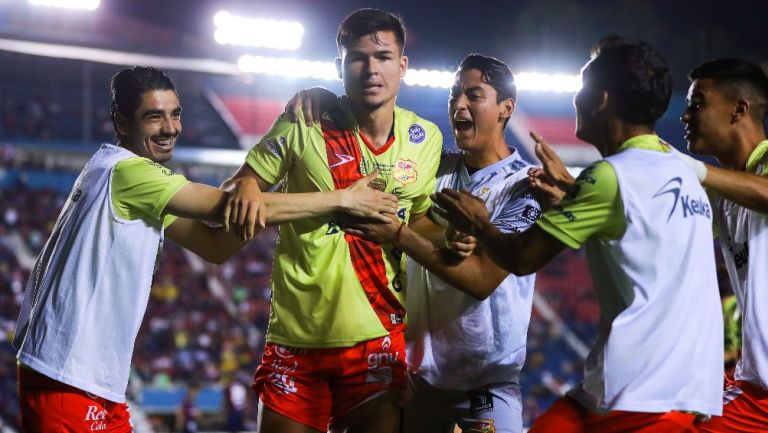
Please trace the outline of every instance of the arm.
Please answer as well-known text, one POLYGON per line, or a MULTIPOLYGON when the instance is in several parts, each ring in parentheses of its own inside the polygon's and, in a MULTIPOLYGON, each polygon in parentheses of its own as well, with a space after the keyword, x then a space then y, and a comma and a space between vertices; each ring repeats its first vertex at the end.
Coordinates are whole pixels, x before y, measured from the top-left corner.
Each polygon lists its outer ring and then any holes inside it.
POLYGON ((475 235, 479 243, 484 247, 483 251, 499 266, 512 273, 519 276, 536 272, 564 249, 566 245, 537 226, 532 227, 523 233, 515 233, 505 234, 498 230, 490 221, 485 204, 479 199, 465 192, 458 192, 450 190, 445 190, 435 195, 435 201, 443 210, 437 211, 454 224, 459 229, 467 233, 475 235))
POLYGON ((768 214, 768 177, 756 174, 722 168, 706 165, 706 175, 702 183, 704 187, 740 205, 760 213, 768 214))
POLYGON ((165 231, 167 237, 186 249, 193 252, 208 262, 218 264, 222 264, 249 242, 240 238, 230 232, 226 232, 223 227, 212 227, 202 222, 185 218, 177 218, 165 231))

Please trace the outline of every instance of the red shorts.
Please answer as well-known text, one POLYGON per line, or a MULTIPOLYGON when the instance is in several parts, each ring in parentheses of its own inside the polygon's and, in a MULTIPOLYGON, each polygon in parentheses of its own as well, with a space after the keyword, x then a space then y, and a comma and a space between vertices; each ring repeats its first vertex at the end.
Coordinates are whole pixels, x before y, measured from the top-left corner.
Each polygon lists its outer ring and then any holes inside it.
POLYGON ((747 433, 768 432, 768 391, 746 382, 736 381, 726 376, 723 400, 723 415, 719 417, 713 417, 711 421, 701 423, 699 428, 700 432, 713 433, 747 433))
POLYGON ((18 367, 17 372, 20 402, 22 433, 56 433, 69 432, 128 433, 132 431, 129 419, 129 409, 125 403, 115 403, 52 379, 26 368, 18 367))
POLYGON ((620 411, 611 411, 604 415, 594 414, 570 397, 564 397, 557 401, 535 421, 529 433, 676 433, 693 433, 697 431, 694 425, 696 415, 680 412, 653 413, 620 411))
POLYGON ((300 423, 324 432, 340 417, 361 404, 375 398, 390 389, 401 389, 405 382, 405 341, 402 331, 388 336, 363 342, 349 348, 290 348, 271 343, 266 344, 261 365, 256 370, 253 388, 264 405, 271 410, 300 423))

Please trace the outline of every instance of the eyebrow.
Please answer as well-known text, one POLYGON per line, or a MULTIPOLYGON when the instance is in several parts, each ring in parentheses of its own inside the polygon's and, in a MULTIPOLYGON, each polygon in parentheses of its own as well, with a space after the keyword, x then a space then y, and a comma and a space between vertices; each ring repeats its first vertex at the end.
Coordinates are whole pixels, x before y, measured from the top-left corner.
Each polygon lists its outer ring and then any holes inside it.
MULTIPOLYGON (((156 109, 149 109, 142 114, 142 117, 145 117, 155 115, 163 115, 165 111, 164 110, 156 109)), ((182 107, 178 106, 171 111, 172 114, 176 113, 180 113, 182 111, 182 107)))

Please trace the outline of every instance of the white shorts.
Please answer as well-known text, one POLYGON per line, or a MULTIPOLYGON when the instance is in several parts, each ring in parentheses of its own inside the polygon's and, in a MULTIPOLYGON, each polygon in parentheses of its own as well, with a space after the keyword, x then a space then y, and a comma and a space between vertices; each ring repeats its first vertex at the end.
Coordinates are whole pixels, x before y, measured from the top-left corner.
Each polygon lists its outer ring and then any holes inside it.
POLYGON ((522 405, 519 385, 511 382, 489 384, 470 391, 446 390, 436 388, 417 375, 409 372, 404 400, 404 433, 453 433, 456 424, 465 432, 502 433, 522 433, 522 405))

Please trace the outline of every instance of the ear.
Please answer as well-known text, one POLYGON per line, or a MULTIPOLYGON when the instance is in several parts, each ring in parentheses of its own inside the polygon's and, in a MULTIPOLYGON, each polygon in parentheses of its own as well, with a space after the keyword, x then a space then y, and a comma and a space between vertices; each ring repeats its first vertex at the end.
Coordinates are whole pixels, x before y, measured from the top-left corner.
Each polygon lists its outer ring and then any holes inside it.
POLYGON ((732 116, 731 123, 734 123, 749 115, 750 106, 750 102, 746 100, 742 99, 738 99, 735 103, 734 110, 732 116))
POLYGON ((127 135, 128 125, 128 120, 122 113, 116 112, 114 120, 114 127, 118 134, 122 136, 127 135))
POLYGON ((408 57, 404 55, 400 57, 400 79, 403 79, 407 71, 409 61, 408 57))
POLYGON ((334 61, 338 78, 343 80, 343 76, 342 61, 341 57, 337 57, 334 61))
POLYGON ((596 114, 606 110, 609 104, 610 96, 607 91, 602 91, 599 96, 596 100, 596 104, 592 114, 596 114))
POLYGON ((513 115, 516 106, 515 101, 511 98, 507 98, 509 99, 504 100, 499 103, 501 109, 499 115, 500 120, 505 120, 513 115))

